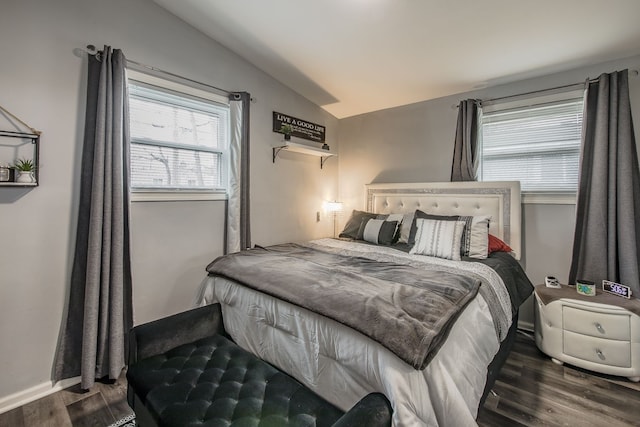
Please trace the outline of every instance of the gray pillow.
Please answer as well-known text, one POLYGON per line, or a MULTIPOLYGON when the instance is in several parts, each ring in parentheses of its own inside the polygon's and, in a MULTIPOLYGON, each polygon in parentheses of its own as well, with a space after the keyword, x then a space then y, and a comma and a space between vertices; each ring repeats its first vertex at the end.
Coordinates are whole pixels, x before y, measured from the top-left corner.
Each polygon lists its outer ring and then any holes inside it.
POLYGON ((354 239, 354 240, 358 238, 358 232, 363 219, 369 219, 376 218, 377 214, 361 211, 353 210, 352 214, 350 218, 346 224, 343 230, 339 235, 339 237, 348 238, 354 239))
MULTIPOLYGON (((378 220, 382 219, 386 221, 396 221, 397 225, 396 224, 396 229, 393 240, 393 244, 397 243, 401 237, 402 226, 407 216, 402 214, 393 213, 391 214, 378 214, 376 218, 378 220)), ((413 213, 411 212, 409 221, 411 221, 413 217, 413 213)), ((411 225, 409 222, 409 229, 411 225)), ((408 237, 408 231, 407 234, 408 237)), ((406 244, 406 238, 405 241, 406 244)))

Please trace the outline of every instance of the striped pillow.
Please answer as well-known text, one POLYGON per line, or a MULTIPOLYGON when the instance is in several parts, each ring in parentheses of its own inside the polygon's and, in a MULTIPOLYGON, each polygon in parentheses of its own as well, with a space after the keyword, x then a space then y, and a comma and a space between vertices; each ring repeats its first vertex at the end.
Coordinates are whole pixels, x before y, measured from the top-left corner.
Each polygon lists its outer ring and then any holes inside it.
POLYGON ((480 216, 460 216, 458 220, 466 222, 462 238, 461 251, 461 255, 479 259, 485 259, 488 255, 488 242, 489 223, 492 217, 487 215, 480 216))
POLYGON ((386 221, 382 219, 364 219, 358 233, 359 240, 364 240, 371 243, 385 245, 391 245, 394 241, 397 225, 397 221, 386 221))
POLYGON ((392 243, 397 243, 400 237, 402 223, 404 219, 405 215, 401 214, 395 214, 381 214, 377 215, 376 219, 382 219, 386 221, 396 221, 397 223, 393 241, 392 243))
POLYGON ((343 230, 339 235, 340 238, 345 238, 358 239, 358 232, 363 220, 368 219, 375 218, 376 214, 368 212, 353 210, 350 218, 345 226, 343 230))
POLYGON ((418 218, 416 221, 417 230, 414 245, 410 251, 410 254, 424 255, 460 261, 461 236, 465 225, 464 221, 446 221, 418 218))

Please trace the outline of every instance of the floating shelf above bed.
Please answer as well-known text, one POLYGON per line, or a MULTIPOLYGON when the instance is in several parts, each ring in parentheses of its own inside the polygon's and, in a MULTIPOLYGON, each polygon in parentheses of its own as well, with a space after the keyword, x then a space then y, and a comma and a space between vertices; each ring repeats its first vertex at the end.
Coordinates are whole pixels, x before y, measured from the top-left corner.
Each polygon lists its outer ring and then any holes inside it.
POLYGON ((277 157, 281 150, 285 150, 298 153, 320 157, 320 165, 321 169, 328 158, 333 156, 337 156, 336 154, 324 149, 318 148, 304 144, 296 143, 289 141, 282 141, 272 147, 272 159, 274 164, 277 157))

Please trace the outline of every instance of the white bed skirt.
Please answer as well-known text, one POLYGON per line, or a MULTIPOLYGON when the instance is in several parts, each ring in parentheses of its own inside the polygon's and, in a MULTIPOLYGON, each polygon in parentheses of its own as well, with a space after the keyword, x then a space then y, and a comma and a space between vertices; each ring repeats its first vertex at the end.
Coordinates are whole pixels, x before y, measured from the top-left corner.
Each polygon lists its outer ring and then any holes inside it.
POLYGON ((415 370, 381 345, 348 327, 330 319, 219 277, 209 277, 203 282, 199 304, 221 303, 225 329, 237 344, 288 373, 328 401, 346 411, 369 392, 380 392, 388 396, 394 411, 393 426, 474 426, 480 399, 486 382, 487 368, 500 347, 486 301, 479 295, 469 303, 451 330, 448 338, 435 357, 423 371, 415 370))

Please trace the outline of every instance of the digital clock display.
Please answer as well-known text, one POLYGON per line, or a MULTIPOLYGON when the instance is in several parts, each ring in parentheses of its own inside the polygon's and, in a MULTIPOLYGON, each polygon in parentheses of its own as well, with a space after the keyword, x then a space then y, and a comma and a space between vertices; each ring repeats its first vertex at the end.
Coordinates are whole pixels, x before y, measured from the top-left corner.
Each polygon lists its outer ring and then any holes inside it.
POLYGON ((627 298, 631 298, 631 291, 628 286, 613 282, 605 280, 603 280, 603 291, 619 296, 627 298))

